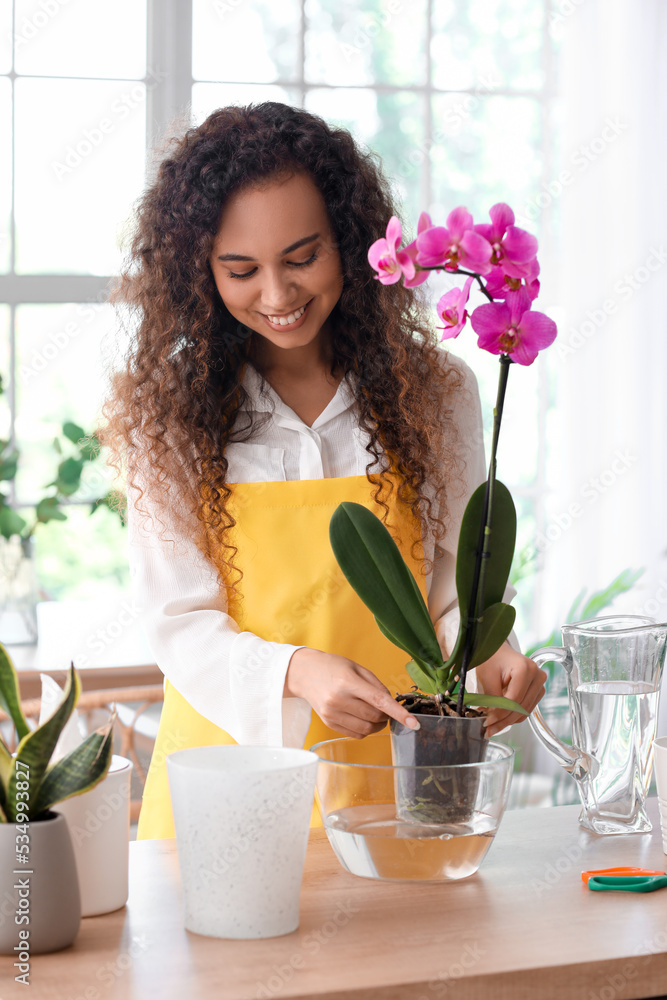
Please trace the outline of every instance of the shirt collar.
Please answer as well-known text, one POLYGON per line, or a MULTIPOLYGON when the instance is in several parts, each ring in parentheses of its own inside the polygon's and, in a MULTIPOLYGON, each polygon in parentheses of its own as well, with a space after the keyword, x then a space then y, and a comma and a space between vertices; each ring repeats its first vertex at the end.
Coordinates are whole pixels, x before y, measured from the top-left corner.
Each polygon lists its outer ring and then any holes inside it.
MULTIPOLYGON (((306 426, 294 411, 284 402, 267 381, 261 375, 250 361, 246 361, 243 372, 242 383, 248 397, 241 405, 241 409, 271 412, 283 422, 306 426)), ((351 373, 340 381, 336 393, 310 428, 315 430, 355 404, 356 398, 352 385, 356 385, 358 377, 351 373)))

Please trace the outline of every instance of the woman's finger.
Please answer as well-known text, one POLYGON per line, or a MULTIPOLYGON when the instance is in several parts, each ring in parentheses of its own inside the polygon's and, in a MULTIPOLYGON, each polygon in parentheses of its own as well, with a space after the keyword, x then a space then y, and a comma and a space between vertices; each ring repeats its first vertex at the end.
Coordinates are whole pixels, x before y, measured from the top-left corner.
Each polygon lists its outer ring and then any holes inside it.
POLYGON ((390 694, 386 688, 382 691, 368 684, 366 700, 377 709, 409 728, 416 730, 420 728, 419 721, 406 709, 392 698, 390 694))
POLYGON ((347 713, 364 721, 369 723, 386 725, 387 721, 387 714, 374 706, 367 701, 358 697, 351 697, 346 700, 345 705, 340 707, 347 713))
MULTIPOLYGON (((501 693, 522 705, 530 714, 544 695, 546 674, 539 668, 536 672, 529 671, 528 676, 530 683, 523 694, 523 683, 511 683, 519 679, 512 677, 507 687, 501 693)), ((488 714, 486 726, 487 735, 491 736, 507 726, 525 721, 528 716, 507 710, 495 709, 488 714)))
POLYGON ((353 694, 378 710, 385 715, 415 730, 420 728, 418 720, 392 697, 389 691, 376 676, 365 668, 359 667, 358 676, 359 684, 354 686, 352 690, 353 694))
POLYGON ((328 723, 329 727, 337 733, 345 737, 357 739, 362 738, 358 732, 348 729, 341 724, 337 723, 336 724, 328 723))
POLYGON ((332 717, 326 720, 326 724, 332 729, 343 734, 357 739, 361 739, 376 732, 379 732, 386 727, 386 721, 378 723, 371 723, 352 714, 341 713, 335 717, 332 717))

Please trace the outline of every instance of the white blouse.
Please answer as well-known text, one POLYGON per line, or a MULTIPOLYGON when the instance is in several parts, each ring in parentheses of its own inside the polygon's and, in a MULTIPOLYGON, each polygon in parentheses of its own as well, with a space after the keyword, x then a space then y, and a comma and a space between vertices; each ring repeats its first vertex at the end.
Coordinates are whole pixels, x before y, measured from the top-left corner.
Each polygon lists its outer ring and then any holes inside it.
MULTIPOLYGON (((193 541, 168 522, 168 512, 161 508, 158 519, 166 528, 161 537, 134 509, 134 490, 128 491, 128 536, 130 571, 136 604, 142 609, 142 621, 150 647, 163 674, 195 710, 243 744, 302 747, 311 721, 311 706, 303 699, 282 697, 290 657, 299 646, 267 640, 249 631, 241 631, 235 620, 227 614, 226 594, 218 587, 216 570, 193 541)), ((357 425, 355 395, 344 378, 332 399, 310 428, 277 394, 250 363, 246 364, 243 383, 249 397, 243 408, 272 413, 249 441, 228 444, 228 482, 251 482, 365 475, 371 456, 364 450, 368 437, 357 425)), ((442 545, 443 555, 426 579, 429 610, 444 654, 451 648, 459 625, 454 575, 455 557, 461 518, 470 494, 486 477, 480 401, 475 375, 461 359, 448 356, 464 372, 466 389, 456 401, 454 415, 465 443, 465 488, 458 497, 449 497, 448 531, 442 545)), ((433 538, 423 539, 425 556, 433 557, 433 538)), ((245 427, 248 417, 239 412, 236 425, 245 427)), ((150 512, 150 499, 145 492, 141 504, 150 512)), ((475 691, 473 672, 466 687, 475 691)))

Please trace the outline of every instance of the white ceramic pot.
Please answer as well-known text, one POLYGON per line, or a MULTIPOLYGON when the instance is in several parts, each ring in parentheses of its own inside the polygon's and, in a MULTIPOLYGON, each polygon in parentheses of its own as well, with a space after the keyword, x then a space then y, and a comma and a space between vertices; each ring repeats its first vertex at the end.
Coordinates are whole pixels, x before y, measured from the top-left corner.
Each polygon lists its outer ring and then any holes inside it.
POLYGON ((227 745, 190 748, 168 755, 167 763, 183 891, 185 928, 200 934, 215 937, 255 939, 289 934, 299 926, 299 898, 308 839, 318 761, 316 754, 301 749, 227 745))
POLYGON ((661 826, 664 853, 667 854, 667 737, 662 737, 654 741, 654 770, 657 788, 660 820, 661 826))
POLYGON ((128 897, 128 875, 130 808, 130 784, 133 765, 130 759, 114 754, 109 771, 103 781, 89 791, 58 803, 54 808, 65 817, 68 823, 78 872, 83 918, 113 911, 125 905, 128 897))

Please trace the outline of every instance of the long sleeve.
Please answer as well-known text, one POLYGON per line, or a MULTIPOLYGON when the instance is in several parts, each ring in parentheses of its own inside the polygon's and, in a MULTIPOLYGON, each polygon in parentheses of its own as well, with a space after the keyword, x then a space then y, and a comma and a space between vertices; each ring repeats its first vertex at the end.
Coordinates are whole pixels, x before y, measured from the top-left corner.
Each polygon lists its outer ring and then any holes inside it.
MULTIPOLYGON (((445 521, 447 532, 440 545, 435 546, 442 552, 442 557, 435 561, 428 596, 428 605, 442 651, 446 657, 450 654, 457 637, 460 619, 455 580, 456 555, 462 519, 467 503, 475 489, 485 481, 487 473, 484 446, 482 410, 476 377, 468 365, 459 358, 449 354, 448 359, 456 365, 464 376, 464 384, 457 398, 454 417, 460 436, 460 457, 463 461, 462 482, 457 486, 452 486, 448 496, 448 515, 445 521)), ((504 599, 509 602, 517 593, 509 584, 505 592, 504 599)), ((468 690, 475 691, 476 679, 474 673, 469 676, 466 686, 468 690)), ((511 640, 513 645, 517 642, 512 634, 511 640)))
MULTIPOLYGON (((290 657, 299 646, 265 640, 249 631, 241 631, 235 620, 227 614, 226 593, 218 585, 216 571, 195 543, 177 531, 168 521, 168 512, 161 508, 158 515, 165 526, 164 532, 146 528, 143 517, 134 508, 135 491, 128 491, 128 538, 130 571, 135 598, 142 611, 142 624, 157 663, 165 676, 199 713, 243 744, 300 746, 310 724, 311 708, 302 698, 283 698, 284 681, 290 657)), ((140 505, 151 511, 150 502, 144 492, 140 505)))

